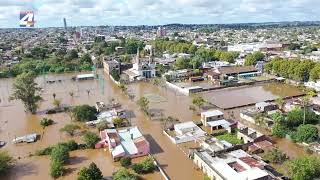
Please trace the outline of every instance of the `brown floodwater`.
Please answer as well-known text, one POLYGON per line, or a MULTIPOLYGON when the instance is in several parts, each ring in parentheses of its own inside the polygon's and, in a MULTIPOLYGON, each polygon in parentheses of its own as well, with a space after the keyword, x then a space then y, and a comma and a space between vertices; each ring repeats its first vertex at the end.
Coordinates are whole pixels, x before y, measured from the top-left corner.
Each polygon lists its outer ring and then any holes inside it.
MULTIPOLYGON (((104 88, 98 80, 92 80, 80 82, 74 82, 70 80, 73 74, 66 74, 64 75, 50 75, 46 77, 37 78, 38 84, 44 89, 43 94, 44 101, 41 103, 38 115, 29 115, 24 112, 23 105, 18 101, 14 101, 10 102, 7 100, 13 79, 1 79, 0 82, 1 101, 0 106, 0 139, 6 141, 7 145, 1 149, 6 150, 17 159, 16 165, 9 173, 6 177, 0 177, 0 179, 50 179, 49 174, 49 165, 50 161, 48 157, 30 157, 28 156, 36 150, 63 141, 74 139, 81 141, 80 137, 71 138, 59 132, 59 129, 71 121, 70 117, 66 114, 62 113, 48 116, 55 121, 54 125, 50 126, 43 130, 39 123, 42 117, 47 117, 43 112, 47 109, 52 107, 53 93, 55 93, 57 99, 61 99, 63 104, 71 105, 86 104, 94 105, 95 102, 100 101, 108 102, 112 97, 122 103, 124 108, 132 111, 132 116, 131 121, 133 125, 137 125, 151 144, 151 152, 171 179, 202 179, 203 175, 179 148, 172 143, 167 137, 162 134, 162 126, 160 122, 146 118, 140 111, 136 103, 131 101, 113 84, 109 78, 104 79, 104 88), (41 139, 35 143, 14 145, 11 142, 14 137, 23 135, 35 132, 41 135, 41 139), (50 84, 44 82, 49 79, 61 79, 62 82, 50 84), (68 93, 71 91, 75 93, 75 97, 71 98, 68 93), (87 94, 87 90, 90 90, 90 95, 87 94)), ((129 90, 136 92, 137 99, 147 93, 157 94, 164 97, 165 101, 158 103, 151 103, 150 108, 154 111, 163 111, 164 114, 174 116, 178 118, 182 121, 188 121, 193 119, 192 112, 188 108, 190 101, 188 97, 176 95, 175 93, 165 89, 161 89, 150 84, 144 83, 134 84, 129 86, 129 90)), ((105 177, 111 176, 113 172, 119 169, 119 165, 111 161, 108 153, 101 150, 86 150, 84 151, 76 151, 71 153, 71 159, 67 166, 67 175, 60 179, 75 179, 76 175, 80 168, 94 161, 102 171, 105 177)), ((163 179, 158 171, 153 174, 142 176, 146 179, 163 179)))
POLYGON ((298 88, 293 86, 281 83, 267 83, 267 84, 252 86, 239 87, 235 88, 230 88, 212 91, 201 93, 202 96, 209 102, 219 107, 219 108, 226 109, 245 106, 246 105, 254 104, 260 102, 273 100, 279 97, 290 97, 304 94, 298 88))
MULTIPOLYGON (((8 152, 17 159, 16 165, 9 173, 6 177, 0 177, 0 179, 24 179, 37 180, 50 179, 49 174, 49 167, 50 161, 48 157, 29 157, 29 154, 40 148, 46 147, 53 144, 71 139, 81 142, 81 138, 78 136, 71 138, 59 132, 59 129, 71 121, 70 117, 66 114, 62 113, 48 116, 55 121, 54 125, 50 126, 43 130, 39 123, 40 119, 46 116, 43 112, 47 109, 53 107, 52 103, 53 99, 52 93, 55 93, 57 99, 61 99, 63 104, 70 105, 87 104, 94 105, 95 102, 100 101, 108 102, 113 97, 122 104, 124 108, 128 109, 132 115, 130 119, 133 125, 137 125, 150 143, 151 145, 151 152, 171 179, 176 180, 192 180, 203 179, 203 173, 195 167, 192 161, 188 159, 186 154, 189 147, 195 147, 196 145, 192 143, 183 144, 178 146, 173 144, 162 132, 162 124, 157 120, 151 120, 144 115, 134 101, 130 101, 107 76, 103 82, 96 80, 91 80, 80 82, 71 81, 70 78, 75 74, 65 74, 61 75, 51 75, 39 77, 37 81, 44 90, 43 93, 44 101, 41 103, 38 115, 29 115, 24 112, 23 105, 18 101, 9 102, 7 98, 10 93, 12 79, 0 79, 0 139, 9 143, 2 149, 10 151, 8 152), (42 135, 40 140, 35 143, 14 145, 10 142, 14 137, 23 135, 34 132, 42 135), (49 85, 44 82, 49 79, 63 80, 49 85), (72 91, 75 93, 75 97, 71 98, 68 93, 72 91), (87 90, 90 90, 90 95, 87 94, 87 90)), ((142 82, 128 85, 128 91, 136 96, 135 101, 141 97, 146 96, 150 98, 150 108, 153 113, 159 113, 177 118, 182 122, 189 121, 199 121, 200 117, 194 114, 189 108, 191 104, 191 98, 172 91, 165 88, 160 88, 149 83, 142 82)), ((113 172, 120 168, 119 164, 112 162, 109 153, 101 150, 82 150, 71 152, 70 162, 66 166, 67 170, 67 174, 59 179, 75 179, 80 168, 87 165, 91 162, 95 162, 102 171, 105 177, 111 176, 113 172)), ((145 179, 163 179, 158 171, 154 173, 142 177, 145 179)), ((294 143, 289 143, 285 148, 294 155, 300 155, 300 149, 294 149, 290 146, 294 143)), ((223 101, 227 101, 236 102, 226 94, 221 93, 220 96, 224 97, 223 101)), ((255 95, 260 96, 259 91, 267 91, 260 87, 255 95)), ((234 112, 236 120, 239 115, 239 111, 234 112)), ((284 144, 283 140, 276 140, 284 144)))

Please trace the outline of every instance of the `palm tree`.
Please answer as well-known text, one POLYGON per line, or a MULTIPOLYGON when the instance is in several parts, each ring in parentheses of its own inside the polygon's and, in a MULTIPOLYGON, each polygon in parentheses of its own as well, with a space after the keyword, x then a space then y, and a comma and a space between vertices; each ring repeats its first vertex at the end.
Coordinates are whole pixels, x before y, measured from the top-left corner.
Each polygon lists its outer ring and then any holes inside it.
POLYGON ((55 100, 56 97, 56 93, 53 93, 52 95, 55 100))

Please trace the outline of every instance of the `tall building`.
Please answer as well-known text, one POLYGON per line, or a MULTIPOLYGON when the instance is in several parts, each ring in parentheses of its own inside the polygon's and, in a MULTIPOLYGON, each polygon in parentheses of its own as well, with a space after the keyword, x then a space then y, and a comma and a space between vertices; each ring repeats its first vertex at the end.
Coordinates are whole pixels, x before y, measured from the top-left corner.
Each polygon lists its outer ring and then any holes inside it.
POLYGON ((158 27, 157 32, 157 37, 163 37, 167 35, 166 28, 160 27, 158 27))
POLYGON ((67 32, 67 25, 66 18, 63 18, 64 26, 64 28, 67 32))

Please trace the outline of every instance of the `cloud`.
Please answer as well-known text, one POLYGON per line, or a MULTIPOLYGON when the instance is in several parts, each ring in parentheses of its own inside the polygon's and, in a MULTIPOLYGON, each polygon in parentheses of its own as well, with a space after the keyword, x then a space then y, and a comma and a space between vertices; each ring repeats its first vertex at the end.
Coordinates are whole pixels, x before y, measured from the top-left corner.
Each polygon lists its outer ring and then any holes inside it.
POLYGON ((120 25, 155 24, 178 23, 229 23, 252 22, 281 21, 310 20, 317 20, 320 15, 320 1, 308 0, 212 0, 9 0, 0 0, 0 27, 17 27, 18 22, 17 17, 20 10, 34 10, 37 22, 36 26, 40 27, 53 26, 62 26, 62 18, 65 17, 70 25, 120 25))

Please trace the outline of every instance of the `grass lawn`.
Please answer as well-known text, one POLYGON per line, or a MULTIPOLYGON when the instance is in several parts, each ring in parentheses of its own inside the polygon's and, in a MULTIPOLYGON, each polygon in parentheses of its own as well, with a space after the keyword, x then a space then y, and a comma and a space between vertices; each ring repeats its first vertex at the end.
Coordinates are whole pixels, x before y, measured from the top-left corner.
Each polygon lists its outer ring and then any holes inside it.
POLYGON ((233 134, 228 133, 226 134, 221 135, 215 137, 220 140, 224 140, 234 145, 241 144, 243 144, 243 140, 237 138, 237 136, 233 134))

